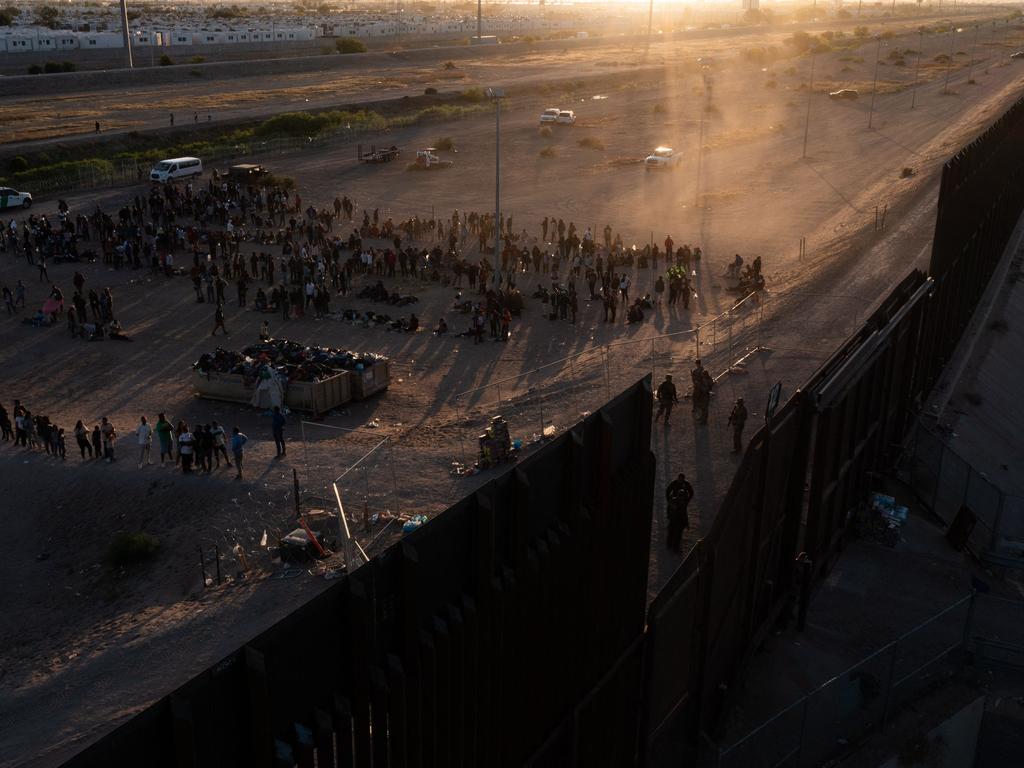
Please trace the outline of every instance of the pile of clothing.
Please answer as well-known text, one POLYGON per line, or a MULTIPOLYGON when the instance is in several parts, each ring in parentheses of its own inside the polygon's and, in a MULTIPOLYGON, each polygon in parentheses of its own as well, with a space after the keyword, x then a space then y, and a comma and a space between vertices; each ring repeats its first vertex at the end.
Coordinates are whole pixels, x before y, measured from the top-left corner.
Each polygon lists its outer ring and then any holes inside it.
POLYGON ((271 370, 291 381, 313 381, 325 378, 343 370, 363 370, 379 362, 386 361, 386 357, 372 353, 359 353, 327 347, 309 346, 281 339, 272 339, 246 347, 240 352, 218 348, 212 353, 203 354, 193 365, 194 370, 207 374, 214 372, 242 375, 248 384, 266 376, 271 370))

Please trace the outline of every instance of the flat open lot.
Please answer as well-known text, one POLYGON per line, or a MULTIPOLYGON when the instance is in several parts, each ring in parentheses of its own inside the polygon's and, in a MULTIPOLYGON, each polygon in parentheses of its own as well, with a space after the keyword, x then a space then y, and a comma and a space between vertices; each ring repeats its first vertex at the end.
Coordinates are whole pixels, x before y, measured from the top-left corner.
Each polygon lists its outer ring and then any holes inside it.
MULTIPOLYGON (((715 54, 711 109, 701 112, 701 71, 666 65, 626 87, 590 81, 575 92, 578 126, 540 136, 535 117, 557 95, 515 95, 502 118, 502 210, 534 238, 545 215, 601 230, 607 222, 629 243, 672 238, 704 248, 690 312, 658 310, 641 326, 604 324, 600 304, 582 301, 577 325, 547 320, 538 302, 529 300, 509 343, 473 346, 469 339, 390 333, 330 319, 270 320, 272 335, 388 354, 394 362, 391 391, 324 419, 328 426, 362 429, 340 438, 323 426, 309 427, 305 449, 294 417, 287 460, 274 460, 268 418, 251 409, 195 399, 189 379, 191 362, 218 343, 241 347, 255 340, 262 315, 236 306, 229 289, 228 342, 208 336, 213 324, 210 305, 196 303, 188 280, 79 264, 89 287, 110 286, 133 343, 75 341, 59 327, 38 330, 13 319, 0 321, 4 374, 0 401, 21 400, 66 428, 107 415, 126 436, 142 414, 239 425, 251 438, 246 482, 222 475, 184 477, 170 469, 136 469, 128 436, 120 444, 122 460, 113 465, 80 462, 72 444, 66 463, 0 444, 3 531, 10 547, 0 570, 0 598, 6 616, 0 640, 0 766, 51 766, 329 584, 311 574, 279 580, 259 541, 290 528, 292 467, 308 489, 321 488, 387 435, 392 440, 345 489, 350 502, 433 514, 492 476, 451 477, 449 463, 471 453, 485 417, 501 411, 526 443, 542 422, 561 429, 632 378, 671 371, 683 384, 697 345, 691 333, 650 341, 707 322, 736 301, 720 277, 733 253, 763 257, 769 289, 762 308, 745 307, 702 331, 700 353, 717 376, 757 344, 767 347, 720 381, 708 427, 694 431, 684 404, 654 433, 660 483, 684 469, 697 489, 688 544, 708 525, 733 472, 726 418, 733 398, 746 396, 755 425, 769 386, 782 379, 786 396, 911 267, 926 263, 940 162, 992 121, 1021 90, 1023 64, 1007 58, 1021 31, 979 44, 971 73, 967 38, 944 92, 944 69, 923 65, 948 49, 949 39, 927 36, 915 106, 911 111, 913 65, 884 64, 868 130, 874 41, 856 51, 817 56, 805 160, 802 155, 809 60, 789 59, 767 68, 715 54), (159 537, 162 552, 150 566, 120 578, 99 564, 114 533, 143 529, 159 537), (227 554, 237 543, 255 563, 255 578, 210 592, 201 590, 197 548, 216 544, 227 554), (673 173, 645 173, 638 161, 658 143, 681 149, 684 163, 673 173), (862 92, 857 101, 830 101, 825 87, 856 87, 862 92), (510 377, 518 378, 458 402, 455 394, 510 377), (590 362, 558 363, 533 374, 537 367, 591 349, 590 362), (874 230, 875 206, 887 210, 885 230, 874 230), (807 237, 807 256, 799 259, 799 238, 807 237)), ((455 142, 454 167, 430 173, 406 171, 404 163, 359 167, 353 145, 259 160, 296 179, 304 204, 325 205, 342 193, 385 217, 449 217, 453 209, 485 211, 493 206, 494 121, 488 116, 397 131, 379 140, 411 150, 447 136, 455 142)), ((444 315, 457 332, 467 321, 450 310, 455 289, 398 278, 388 288, 421 299, 413 308, 427 329, 444 315)), ((26 282, 28 307, 38 307, 49 291, 32 265, 0 255, 0 283, 26 282)), ((114 210, 142 187, 70 196, 71 211, 114 210)), ((652 590, 667 578, 680 558, 662 549, 662 510, 656 510, 652 590)), ((49 276, 70 295, 74 265, 50 265, 49 276)), ((633 268, 633 294, 649 291, 655 275, 633 268)), ((357 299, 336 297, 331 307, 389 311, 357 299)), ((917 34, 882 42, 882 52, 917 46, 917 34)), ((518 282, 528 295, 539 278, 527 273, 518 282)), ((53 213, 56 203, 40 200, 35 212, 53 213)), ((233 574, 238 564, 229 554, 224 570, 233 574)))

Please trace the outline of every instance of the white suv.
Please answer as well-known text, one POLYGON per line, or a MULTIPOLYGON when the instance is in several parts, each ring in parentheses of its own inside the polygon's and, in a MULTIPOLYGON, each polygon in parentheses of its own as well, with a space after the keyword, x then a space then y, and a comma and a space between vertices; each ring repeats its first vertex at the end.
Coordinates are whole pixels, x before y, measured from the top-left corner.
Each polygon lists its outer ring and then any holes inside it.
POLYGON ((18 191, 8 187, 0 187, 0 209, 7 209, 19 207, 26 209, 31 207, 33 201, 30 193, 18 191))
POLYGON ((543 111, 540 116, 539 121, 541 125, 556 123, 560 112, 560 110, 556 108, 550 108, 543 111))
POLYGON ((574 112, 570 110, 560 110, 556 119, 556 123, 573 126, 576 121, 576 116, 574 112))
POLYGON ((674 153, 673 149, 669 147, 660 146, 654 149, 652 154, 646 157, 644 161, 645 168, 648 170, 666 170, 674 168, 678 165, 681 160, 680 156, 674 153))

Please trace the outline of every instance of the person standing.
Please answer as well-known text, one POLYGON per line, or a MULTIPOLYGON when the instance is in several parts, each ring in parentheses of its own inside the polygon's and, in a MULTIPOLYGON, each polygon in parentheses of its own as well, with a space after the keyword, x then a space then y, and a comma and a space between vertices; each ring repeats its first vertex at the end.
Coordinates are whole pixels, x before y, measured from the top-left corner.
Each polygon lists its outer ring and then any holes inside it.
POLYGON ((104 458, 111 464, 114 460, 114 451, 116 440, 116 430, 105 415, 101 420, 100 431, 102 437, 103 453, 104 458))
POLYGON ((710 397, 714 382, 707 370, 703 366, 699 358, 691 372, 693 409, 694 417, 698 424, 707 424, 710 397))
POLYGON ((684 473, 679 473, 676 479, 669 484, 666 489, 666 502, 668 523, 667 538, 667 548, 678 553, 682 552, 681 541, 684 530, 688 527, 688 505, 694 494, 693 486, 686 480, 684 473))
POLYGON ((211 332, 211 336, 215 335, 218 328, 223 330, 225 336, 230 335, 225 326, 225 319, 222 304, 218 303, 215 312, 215 327, 211 332))
POLYGON ((195 439, 193 435, 189 430, 188 425, 183 423, 183 429, 178 438, 179 453, 182 470, 184 474, 191 474, 195 443, 195 439))
POLYGON ((160 461, 161 467, 164 466, 165 457, 173 463, 174 462, 173 449, 173 427, 170 422, 166 419, 164 413, 158 413, 158 421, 155 426, 160 452, 160 461))
POLYGON ((272 417, 272 430, 278 458, 286 455, 286 448, 284 434, 284 428, 286 424, 286 417, 281 411, 280 406, 274 406, 272 417))
POLYGON ((147 422, 146 416, 141 416, 139 425, 136 430, 136 435, 140 451, 138 467, 140 470, 144 464, 152 464, 151 453, 151 445, 153 429, 147 422))
POLYGON ((665 375, 664 381, 658 387, 656 393, 656 398, 658 401, 658 409, 654 418, 656 422, 663 412, 665 413, 664 422, 667 426, 673 406, 678 400, 678 396, 677 389, 672 380, 672 375, 665 375))
MULTIPOLYGON (((231 439, 231 449, 235 459, 235 465, 237 470, 236 479, 241 481, 242 477, 243 457, 244 446, 248 439, 246 435, 240 432, 239 428, 235 425, 231 439)), ((229 462, 228 466, 231 466, 229 462)))
POLYGON ((738 398, 729 416, 728 423, 733 429, 733 453, 739 453, 742 448, 742 435, 746 421, 748 417, 748 413, 745 407, 743 398, 738 398))
POLYGON ((92 448, 96 459, 99 460, 103 458, 102 447, 102 436, 99 425, 94 425, 91 435, 92 448))
POLYGON ((84 425, 82 421, 78 420, 75 425, 74 432, 75 438, 81 454, 81 458, 84 460, 86 456, 87 451, 90 459, 93 458, 93 450, 89 440, 89 431, 84 425))
POLYGON ((213 441, 213 451, 216 464, 216 468, 220 469, 220 457, 223 456, 226 466, 230 467, 232 466, 227 454, 227 439, 224 428, 219 425, 215 420, 211 424, 210 431, 213 441))

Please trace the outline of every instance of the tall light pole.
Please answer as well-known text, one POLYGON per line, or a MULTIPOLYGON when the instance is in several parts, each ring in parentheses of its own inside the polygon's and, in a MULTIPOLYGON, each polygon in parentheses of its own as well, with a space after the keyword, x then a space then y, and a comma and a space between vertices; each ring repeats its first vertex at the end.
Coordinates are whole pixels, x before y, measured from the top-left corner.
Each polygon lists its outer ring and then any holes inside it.
MULTIPOLYGON (((495 103, 496 109, 495 177, 495 217, 494 221, 495 233, 494 258, 495 273, 497 276, 497 266, 500 262, 501 230, 500 199, 500 118, 501 100, 506 96, 503 88, 487 88, 486 93, 487 97, 495 103)), ((500 283, 500 275, 498 277, 500 283)))
POLYGON ((944 95, 948 94, 948 86, 954 50, 955 34, 962 30, 951 26, 950 37, 950 49, 947 63, 947 67, 943 92, 944 95))
POLYGON ((972 43, 970 67, 969 68, 968 85, 973 79, 973 71, 975 64, 975 56, 976 48, 979 32, 979 25, 975 24, 975 35, 972 43))
POLYGON ((700 202, 700 185, 702 162, 704 129, 705 115, 707 111, 710 92, 710 83, 706 71, 703 75, 704 95, 702 100, 699 127, 698 156, 696 170, 695 195, 695 206, 699 208, 700 202))
POLYGON ((920 66, 923 53, 923 27, 919 31, 919 46, 915 70, 914 81, 912 89, 912 100, 911 109, 914 110, 916 103, 916 94, 918 83, 920 66))
POLYGON ((880 34, 877 38, 876 59, 874 71, 874 77, 869 112, 868 129, 872 128, 873 115, 873 111, 877 89, 877 81, 880 57, 881 39, 880 34))
POLYGON ((133 68, 133 61, 128 17, 127 6, 127 0, 121 0, 120 7, 122 24, 123 40, 127 55, 127 60, 128 68, 133 68))
POLYGON ((808 90, 808 100, 805 121, 805 130, 803 142, 803 151, 802 158, 806 158, 806 153, 808 140, 809 126, 809 121, 811 109, 811 100, 813 92, 813 79, 815 60, 815 55, 812 51, 808 90))
POLYGON ((649 5, 648 35, 648 38, 650 38, 652 34, 653 18, 653 0, 650 0, 649 5))

